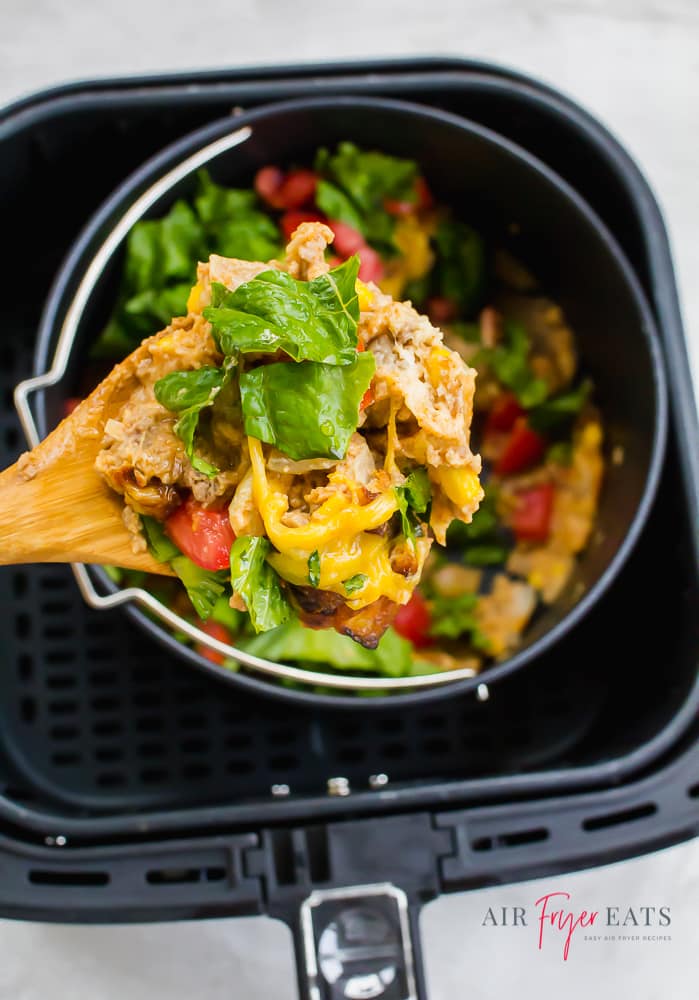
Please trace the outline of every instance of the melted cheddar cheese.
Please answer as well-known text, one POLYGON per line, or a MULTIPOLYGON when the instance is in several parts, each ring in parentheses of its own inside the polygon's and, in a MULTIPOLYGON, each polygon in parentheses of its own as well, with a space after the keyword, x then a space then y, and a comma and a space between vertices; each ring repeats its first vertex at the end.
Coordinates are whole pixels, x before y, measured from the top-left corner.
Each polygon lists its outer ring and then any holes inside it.
POLYGON ((284 579, 296 585, 308 585, 308 558, 316 550, 320 558, 320 588, 341 594, 352 609, 360 609, 383 595, 400 604, 408 602, 419 576, 419 572, 429 549, 429 539, 417 539, 416 552, 419 568, 412 578, 393 572, 390 561, 390 540, 368 532, 385 523, 398 508, 394 489, 389 489, 365 505, 349 501, 344 493, 337 493, 324 502, 310 517, 308 524, 297 527, 284 526, 282 519, 288 508, 288 496, 276 490, 266 471, 261 441, 248 437, 253 481, 253 499, 263 521, 266 534, 278 551, 269 556, 269 562, 284 579), (343 582, 359 573, 368 577, 367 581, 361 590, 352 595, 346 593, 343 582))

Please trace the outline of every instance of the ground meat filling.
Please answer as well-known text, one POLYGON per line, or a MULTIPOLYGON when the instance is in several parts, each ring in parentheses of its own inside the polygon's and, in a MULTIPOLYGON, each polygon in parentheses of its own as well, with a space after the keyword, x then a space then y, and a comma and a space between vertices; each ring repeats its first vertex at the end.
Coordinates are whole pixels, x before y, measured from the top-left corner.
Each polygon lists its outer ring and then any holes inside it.
MULTIPOLYGON (((360 345, 374 354, 376 365, 369 404, 358 416, 358 427, 342 460, 315 459, 296 461, 265 445, 264 460, 269 483, 289 499, 281 523, 286 530, 311 526, 318 511, 334 497, 360 508, 403 482, 414 467, 426 467, 432 486, 432 515, 430 525, 437 540, 443 542, 447 526, 454 517, 470 522, 481 495, 477 480, 481 459, 472 453, 469 439, 475 375, 459 355, 444 346, 442 332, 406 303, 396 302, 373 286, 364 286, 358 333, 360 345), (461 476, 457 484, 444 478, 445 468, 461 476)), ((228 505, 231 525, 236 536, 266 534, 263 513, 257 505, 248 446, 233 394, 226 401, 223 389, 200 419, 196 452, 220 471, 210 477, 194 469, 175 430, 177 416, 157 402, 153 386, 168 373, 223 364, 202 311, 210 303, 212 283, 219 282, 232 290, 270 268, 284 269, 300 280, 312 280, 329 270, 324 253, 334 234, 321 223, 303 223, 292 236, 283 264, 240 261, 214 255, 199 265, 188 313, 145 342, 145 357, 136 368, 134 390, 107 423, 96 467, 111 488, 123 496, 128 512, 124 518, 137 546, 143 546, 137 515, 146 514, 163 521, 190 494, 204 506, 228 505)), ((288 584, 288 589, 303 621, 314 627, 333 627, 366 645, 374 647, 397 611, 397 603, 382 597, 359 608, 350 606, 341 594, 288 584)), ((418 549, 397 540, 390 553, 391 571, 406 582, 405 601, 416 582, 430 545, 427 537, 418 549)), ((389 540, 402 532, 398 515, 371 530, 389 540)), ((268 356, 246 356, 246 365, 269 362, 268 356)))

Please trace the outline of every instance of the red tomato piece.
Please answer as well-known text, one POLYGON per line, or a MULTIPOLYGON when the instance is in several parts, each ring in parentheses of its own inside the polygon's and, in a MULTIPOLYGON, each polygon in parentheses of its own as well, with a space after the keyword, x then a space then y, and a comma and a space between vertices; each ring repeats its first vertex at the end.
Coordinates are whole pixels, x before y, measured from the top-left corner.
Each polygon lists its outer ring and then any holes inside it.
POLYGON ((427 313, 432 323, 438 326, 442 323, 447 323, 455 319, 457 314, 457 305, 453 300, 443 296, 433 296, 426 302, 427 313))
POLYGON ((407 639, 417 648, 427 647, 433 644, 433 640, 429 634, 431 623, 431 617, 429 609, 425 600, 416 589, 407 604, 400 606, 393 624, 394 629, 398 634, 407 639))
POLYGON ((77 397, 68 397, 63 402, 63 416, 66 417, 73 413, 73 412, 79 405, 83 401, 77 397))
POLYGON ((384 272, 382 261, 377 251, 366 244, 359 248, 360 265, 358 275, 361 280, 365 282, 373 282, 378 283, 382 279, 384 272))
POLYGON ((297 210, 286 211, 280 218, 279 223, 282 232, 286 240, 289 241, 297 227, 305 222, 324 222, 325 218, 323 214, 312 210, 297 210))
POLYGON ((427 183, 424 177, 418 176, 414 185, 417 197, 417 211, 426 210, 432 207, 434 203, 434 199, 427 183))
MULTIPOLYGON (((199 624, 200 629, 209 636, 223 643, 231 644, 231 635, 228 629, 221 624, 210 619, 206 622, 199 624)), ((196 644, 195 649, 202 657, 216 664, 223 664, 225 660, 224 655, 202 644, 196 644)))
POLYGON ((345 259, 360 251, 366 245, 363 235, 351 226, 343 222, 336 220, 328 220, 327 224, 333 232, 335 236, 333 246, 337 253, 341 258, 345 259))
POLYGON ((298 209, 314 200, 318 177, 313 171, 306 169, 297 169, 288 172, 277 194, 283 208, 290 210, 298 209))
POLYGON ((373 388, 370 386, 366 391, 363 396, 359 406, 359 411, 361 412, 373 403, 375 398, 373 388))
POLYGON ((511 430, 518 418, 524 416, 525 411, 518 401, 514 394, 505 392, 498 396, 488 415, 486 423, 486 432, 502 432, 511 430))
POLYGON ((259 197, 271 206, 275 208, 282 208, 286 206, 279 200, 279 194, 282 188, 284 181, 284 173, 276 166, 270 165, 261 168, 256 174, 254 180, 254 188, 259 197))
POLYGON ((401 216, 408 215, 416 211, 417 206, 415 202, 403 201, 388 198, 384 199, 383 206, 387 213, 394 216, 401 216))
POLYGON ((526 418, 521 417, 516 420, 502 453, 494 468, 498 475, 507 475, 517 473, 530 467, 543 457, 546 443, 542 437, 528 426, 526 418))
POLYGON ((230 550, 235 540, 235 536, 229 520, 227 510, 216 510, 208 509, 190 497, 165 521, 165 532, 186 556, 202 568, 215 571, 229 568, 230 550))
POLYGON ((518 540, 542 542, 546 541, 550 533, 551 521, 555 491, 554 485, 550 483, 545 483, 517 493, 517 503, 511 521, 511 526, 518 540))

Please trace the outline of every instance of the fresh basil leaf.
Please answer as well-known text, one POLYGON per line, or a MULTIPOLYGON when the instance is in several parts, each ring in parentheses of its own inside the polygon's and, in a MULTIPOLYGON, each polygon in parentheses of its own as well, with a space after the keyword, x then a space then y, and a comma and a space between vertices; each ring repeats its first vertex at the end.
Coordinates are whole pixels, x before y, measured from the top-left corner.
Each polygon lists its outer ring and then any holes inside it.
POLYGON ((320 574, 321 570, 320 563, 320 556, 318 550, 316 550, 308 557, 308 576, 311 586, 317 588, 320 583, 320 574))
POLYGON ((445 221, 439 224, 435 237, 437 256, 436 274, 439 293, 457 303, 460 312, 469 315, 477 308, 483 296, 485 285, 485 255, 481 237, 469 226, 459 221, 445 221))
POLYGON ((281 587, 278 576, 265 559, 272 546, 267 538, 255 536, 242 536, 235 541, 231 549, 230 561, 231 571, 231 582, 233 591, 242 597, 246 605, 252 625, 256 633, 265 632, 282 624, 290 617, 290 607, 281 587))
POLYGON ((291 619, 280 627, 251 639, 241 639, 237 644, 239 648, 258 656, 273 660, 312 667, 321 664, 325 667, 344 672, 357 672, 390 676, 408 676, 413 670, 412 645, 389 628, 375 650, 366 649, 347 636, 340 635, 332 629, 316 630, 305 627, 296 619, 291 619))
POLYGON ((318 457, 342 459, 345 454, 351 437, 357 428, 360 402, 369 385, 374 372, 375 362, 373 355, 367 352, 357 355, 353 364, 341 366, 304 362, 297 364, 285 362, 261 366, 242 375, 240 381, 243 417, 246 434, 273 445, 295 460, 318 457))
POLYGON ((528 420, 531 427, 538 432, 546 432, 577 417, 590 395, 592 387, 590 381, 584 381, 574 389, 550 399, 531 409, 528 414, 528 420))
POLYGON ((359 573, 343 581, 343 586, 347 594, 353 594, 364 587, 368 579, 367 575, 359 573))
POLYGON ((548 388, 545 381, 536 377, 532 371, 529 362, 529 339, 525 329, 520 324, 507 322, 505 326, 503 342, 492 348, 485 348, 478 352, 473 362, 476 369, 481 362, 486 364, 500 382, 512 390, 523 407, 529 409, 542 403, 548 394, 548 388))
POLYGON ((286 273, 274 270, 265 271, 232 292, 215 288, 214 304, 204 309, 204 316, 212 325, 212 333, 224 354, 232 355, 238 352, 273 353, 281 349, 296 361, 309 360, 334 365, 350 365, 356 356, 359 309, 355 285, 359 267, 359 258, 354 256, 339 266, 309 282, 297 280, 286 273))
POLYGON ((329 219, 341 221, 351 226, 359 232, 363 232, 363 221, 358 210, 348 196, 336 185, 322 178, 317 181, 315 201, 318 209, 326 214, 329 219))

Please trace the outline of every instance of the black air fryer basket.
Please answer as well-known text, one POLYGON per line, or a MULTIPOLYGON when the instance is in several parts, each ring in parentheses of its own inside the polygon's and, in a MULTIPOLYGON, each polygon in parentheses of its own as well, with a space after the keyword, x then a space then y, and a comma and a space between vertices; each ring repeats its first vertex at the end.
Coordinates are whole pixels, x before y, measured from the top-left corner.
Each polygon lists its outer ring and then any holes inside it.
POLYGON ((692 836, 699 830, 697 735, 699 452, 696 415, 666 233, 654 199, 634 164, 601 126, 562 96, 515 74, 468 62, 432 60, 217 73, 79 84, 37 95, 8 109, 0 121, 3 214, 15 261, 32 260, 32 268, 6 268, 5 319, 0 339, 2 465, 13 462, 23 445, 12 403, 12 387, 33 371, 32 351, 39 318, 61 259, 92 211, 129 172, 169 142, 220 116, 292 96, 368 93, 403 98, 458 113, 505 135, 552 167, 587 200, 619 240, 650 300, 662 337, 670 389, 671 427, 661 486, 646 528, 626 566, 607 594, 573 632, 525 669, 492 686, 485 701, 472 692, 426 705, 390 705, 368 712, 284 704, 229 687, 183 665, 129 624, 120 611, 99 614, 84 606, 68 567, 44 566, 0 570, 0 596, 5 607, 0 695, 0 914, 24 918, 103 922, 266 913, 288 921, 296 933, 301 994, 334 998, 353 975, 392 999, 424 994, 415 927, 420 904, 441 893, 593 865, 641 853, 692 836), (345 942, 343 975, 333 987, 316 968, 318 944, 325 929, 345 942), (375 978, 387 963, 397 971, 391 983, 375 978))

